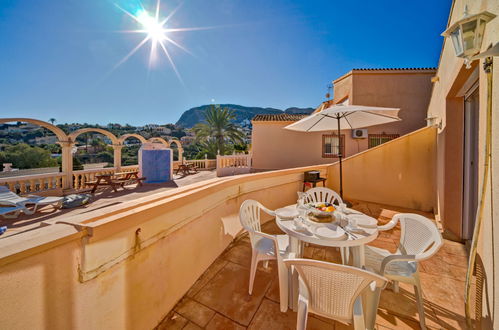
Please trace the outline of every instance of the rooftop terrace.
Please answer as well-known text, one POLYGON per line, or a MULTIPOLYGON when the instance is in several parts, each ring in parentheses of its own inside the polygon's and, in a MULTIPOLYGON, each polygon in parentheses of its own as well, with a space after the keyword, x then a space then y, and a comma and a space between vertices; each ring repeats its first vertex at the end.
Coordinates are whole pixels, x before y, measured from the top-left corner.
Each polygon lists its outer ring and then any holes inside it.
POLYGON ((38 212, 33 215, 27 215, 21 214, 17 219, 5 219, 0 216, 0 226, 8 226, 7 232, 0 237, 0 240, 6 237, 53 224, 78 216, 83 218, 92 216, 96 212, 103 211, 107 208, 138 199, 149 195, 171 190, 180 187, 184 187, 191 184, 212 179, 216 177, 216 171, 211 171, 201 171, 197 173, 186 176, 178 175, 174 175, 174 180, 166 183, 155 184, 145 183, 141 186, 134 184, 125 186, 125 189, 114 192, 109 188, 101 188, 96 193, 89 204, 74 208, 57 210, 50 206, 43 207, 38 212))

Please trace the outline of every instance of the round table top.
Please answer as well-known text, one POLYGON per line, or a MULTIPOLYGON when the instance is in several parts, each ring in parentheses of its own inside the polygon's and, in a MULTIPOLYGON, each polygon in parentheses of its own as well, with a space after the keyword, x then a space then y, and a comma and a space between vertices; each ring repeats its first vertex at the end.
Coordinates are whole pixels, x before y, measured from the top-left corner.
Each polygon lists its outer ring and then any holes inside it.
MULTIPOLYGON (((352 247, 366 244, 376 239, 378 235, 378 228, 362 228, 363 232, 358 232, 352 233, 357 237, 355 238, 345 233, 344 238, 338 239, 327 239, 316 236, 311 229, 312 225, 311 224, 300 230, 297 230, 293 220, 283 219, 276 215, 276 223, 280 229, 290 236, 305 242, 323 246, 338 247, 352 247)), ((373 219, 373 218, 361 213, 357 211, 354 211, 356 215, 360 214, 366 217, 373 219)), ((296 208, 296 204, 284 207, 287 208, 296 208)))

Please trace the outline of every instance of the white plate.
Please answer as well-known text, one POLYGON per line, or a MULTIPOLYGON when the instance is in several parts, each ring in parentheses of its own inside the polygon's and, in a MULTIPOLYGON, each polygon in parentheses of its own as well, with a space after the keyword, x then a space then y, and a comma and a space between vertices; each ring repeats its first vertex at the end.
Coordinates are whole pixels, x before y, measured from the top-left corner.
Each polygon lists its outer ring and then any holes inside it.
POLYGON ((299 216, 299 212, 295 209, 297 208, 280 208, 275 211, 277 216, 280 218, 285 219, 293 219, 299 216))
POLYGON ((364 228, 376 228, 377 226, 378 221, 375 219, 366 215, 362 214, 351 214, 347 216, 349 220, 353 218, 356 222, 356 226, 364 228))
POLYGON ((334 240, 338 240, 343 239, 345 235, 345 231, 340 227, 336 225, 330 224, 327 225, 315 227, 312 231, 318 237, 323 239, 334 240))

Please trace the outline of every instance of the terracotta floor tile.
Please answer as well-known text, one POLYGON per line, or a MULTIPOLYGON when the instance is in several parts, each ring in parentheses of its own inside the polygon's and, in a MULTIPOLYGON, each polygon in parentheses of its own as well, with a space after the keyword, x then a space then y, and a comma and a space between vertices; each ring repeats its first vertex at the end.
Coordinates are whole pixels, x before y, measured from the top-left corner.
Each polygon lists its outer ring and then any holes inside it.
POLYGON ((386 241, 384 240, 379 240, 377 239, 367 244, 370 246, 379 247, 377 248, 385 249, 393 253, 397 250, 397 245, 393 242, 386 241))
POLYGON ((426 298, 432 303, 440 306, 454 312, 464 315, 464 298, 463 294, 464 290, 464 281, 449 279, 442 279, 441 277, 423 273, 421 275, 421 282, 426 298))
MULTIPOLYGON (((400 282, 400 290, 398 294, 394 292, 389 288, 382 291, 379 306, 379 313, 392 314, 407 319, 413 320, 419 323, 419 315, 413 289, 408 285, 400 282)), ((428 300, 425 300, 425 314, 426 324, 430 327, 439 328, 439 322, 428 300)))
POLYGON ((183 328, 181 329, 184 330, 199 330, 203 329, 203 328, 199 326, 192 322, 190 322, 183 328))
MULTIPOLYGON (((296 329, 296 313, 289 310, 285 313, 280 312, 279 304, 264 298, 248 329, 258 330, 262 329, 283 330, 292 330, 296 329)), ((307 325, 307 330, 330 330, 334 329, 333 324, 329 324, 309 314, 307 325)))
POLYGON ((274 219, 272 220, 271 220, 262 225, 262 231, 269 234, 276 235, 281 235, 285 233, 276 225, 275 219, 274 219))
POLYGON ((441 249, 446 253, 456 255, 467 257, 468 257, 468 253, 466 249, 465 245, 457 242, 453 242, 448 240, 445 240, 443 245, 441 249))
POLYGON ((258 330, 263 329, 272 329, 276 330, 281 329, 295 329, 296 325, 296 313, 289 311, 285 313, 280 312, 279 304, 268 299, 264 299, 261 304, 256 313, 248 329, 258 330))
POLYGON ((246 328, 225 317, 217 313, 208 324, 205 329, 208 330, 243 330, 246 328))
POLYGON ((454 279, 460 280, 464 279, 466 275, 467 269, 466 267, 461 267, 450 264, 445 262, 441 257, 437 256, 433 256, 433 257, 424 261, 420 263, 423 272, 429 274, 454 279))
POLYGON ((252 295, 248 295, 248 289, 249 273, 248 269, 234 263, 229 262, 207 285, 196 294, 195 299, 206 306, 243 325, 248 325, 257 309, 265 293, 271 284, 272 276, 261 271, 257 271, 252 295))
POLYGON ((203 286, 207 284, 216 274, 219 271, 229 262, 221 258, 217 258, 203 274, 194 284, 189 290, 187 293, 187 297, 192 297, 199 292, 203 286))
POLYGON ((214 316, 215 312, 207 307, 199 303, 192 299, 185 297, 179 302, 175 308, 176 312, 189 320, 202 327, 206 326, 206 325, 211 319, 214 316))
POLYGON ((265 295, 265 297, 277 303, 281 302, 280 301, 279 292, 279 282, 277 278, 275 278, 272 282, 271 286, 270 286, 265 295))
POLYGON ((251 265, 252 250, 251 245, 244 242, 237 242, 231 246, 223 253, 222 257, 223 259, 240 265, 245 267, 249 269, 251 265))
MULTIPOLYGON (((377 315, 376 322, 377 327, 381 329, 395 329, 397 330, 420 329, 420 324, 418 320, 409 319, 401 317, 391 314, 387 313, 386 310, 379 310, 377 315)), ((427 326, 428 328, 428 321, 427 326)))
POLYGON ((341 255, 339 249, 331 247, 327 247, 326 249, 325 247, 325 254, 324 259, 325 261, 340 264, 342 264, 341 255))
POLYGON ((467 268, 468 260, 468 256, 458 255, 446 253, 442 248, 436 255, 446 263, 449 264, 456 266, 467 268))
POLYGON ((156 330, 175 330, 184 328, 184 327, 189 321, 183 317, 176 313, 172 312, 163 320, 161 322, 156 328, 156 330))

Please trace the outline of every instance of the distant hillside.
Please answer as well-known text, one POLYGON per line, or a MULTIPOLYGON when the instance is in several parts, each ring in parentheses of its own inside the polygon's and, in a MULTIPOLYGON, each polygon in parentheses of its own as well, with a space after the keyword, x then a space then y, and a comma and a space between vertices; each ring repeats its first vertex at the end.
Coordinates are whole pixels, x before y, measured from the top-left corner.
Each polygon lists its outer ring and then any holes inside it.
MULTIPOLYGON (((301 108, 293 107, 283 110, 273 108, 247 107, 239 105, 229 104, 222 104, 219 106, 223 108, 227 107, 234 111, 236 118, 235 122, 238 123, 246 119, 251 120, 256 114, 278 114, 283 112, 292 114, 305 113, 311 113, 315 108, 301 108)), ((192 108, 184 112, 176 124, 184 127, 189 128, 204 120, 204 112, 212 105, 203 105, 198 107, 192 108)))

